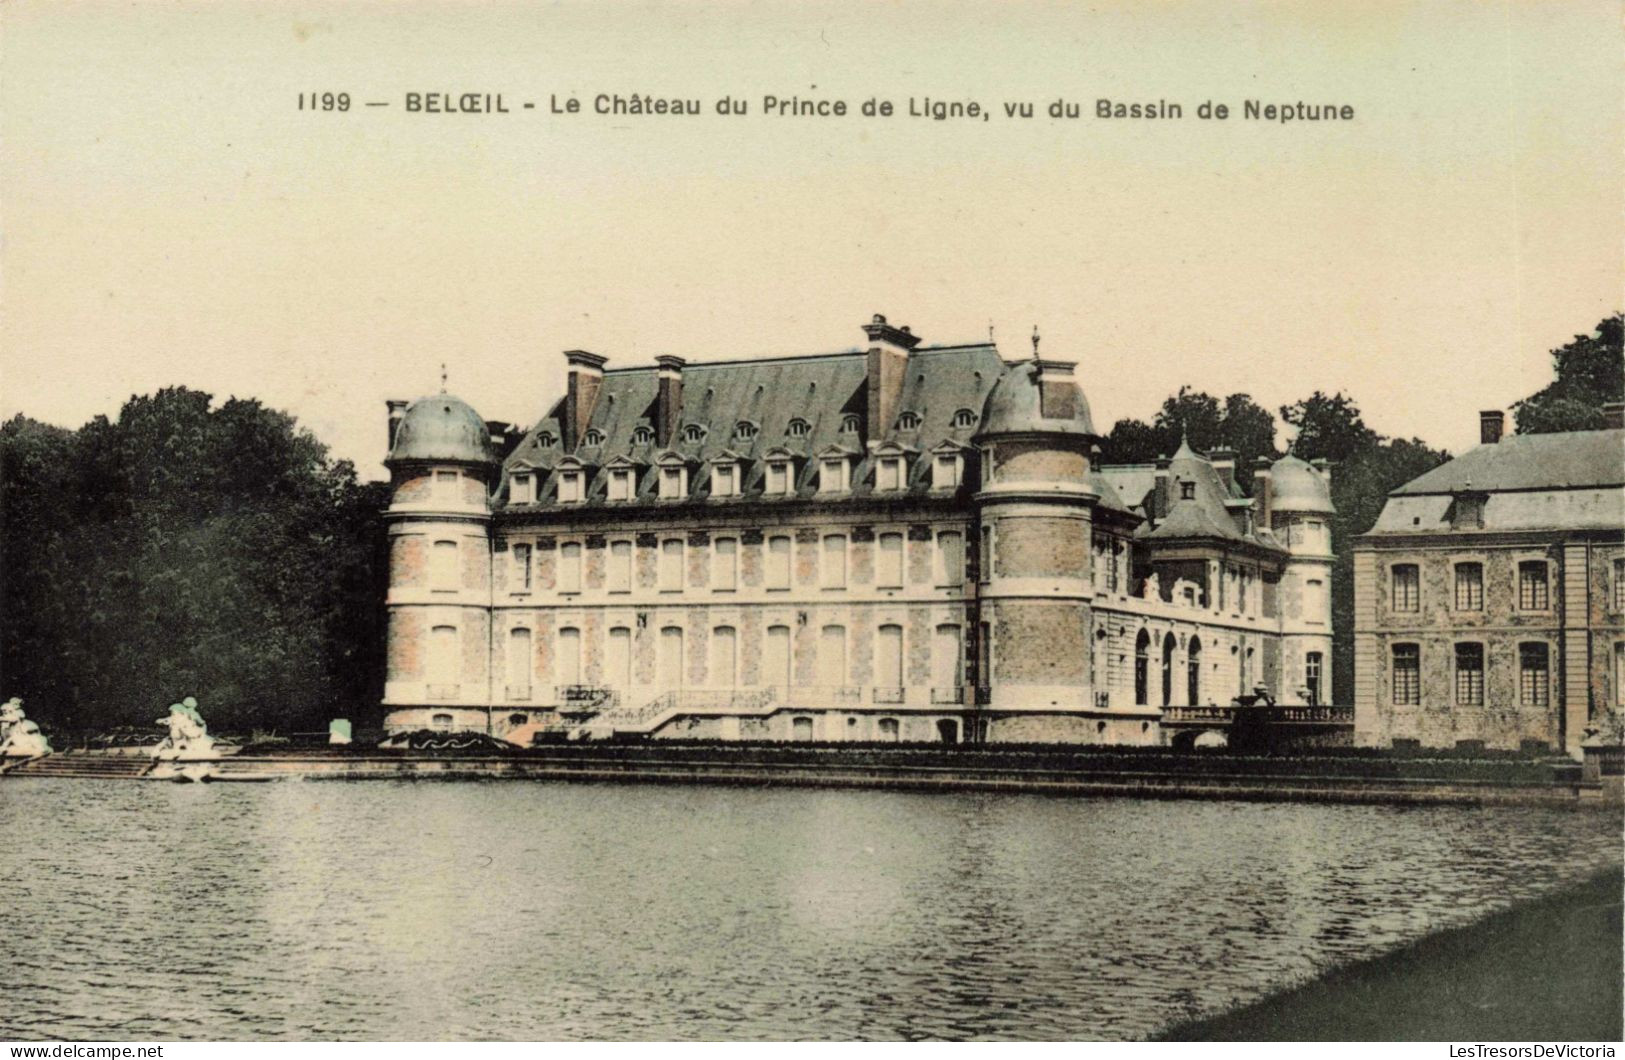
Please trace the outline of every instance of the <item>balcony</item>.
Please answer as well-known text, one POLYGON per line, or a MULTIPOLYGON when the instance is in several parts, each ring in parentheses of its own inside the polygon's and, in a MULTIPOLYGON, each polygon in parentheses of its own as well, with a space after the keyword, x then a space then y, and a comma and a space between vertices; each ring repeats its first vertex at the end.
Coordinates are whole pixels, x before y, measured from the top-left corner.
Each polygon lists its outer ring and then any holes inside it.
POLYGON ((871 689, 872 702, 877 705, 902 705, 906 699, 906 689, 902 687, 875 687, 871 689))
POLYGON ((835 706, 856 706, 862 702, 862 688, 854 686, 794 686, 785 690, 785 694, 782 698, 787 705, 811 709, 824 708, 835 706))
POLYGON ((961 686, 949 686, 945 687, 932 687, 930 695, 930 702, 934 705, 964 705, 966 689, 961 686))

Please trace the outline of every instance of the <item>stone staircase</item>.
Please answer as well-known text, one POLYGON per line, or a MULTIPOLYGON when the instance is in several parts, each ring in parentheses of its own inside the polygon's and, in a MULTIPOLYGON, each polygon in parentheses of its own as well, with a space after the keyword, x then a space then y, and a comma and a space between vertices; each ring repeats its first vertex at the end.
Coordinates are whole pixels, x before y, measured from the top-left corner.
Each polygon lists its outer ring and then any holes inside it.
POLYGON ((57 752, 7 765, 4 772, 7 777, 62 777, 88 779, 130 779, 142 777, 154 767, 154 758, 144 754, 114 754, 91 752, 57 752))
POLYGON ((723 690, 685 690, 668 692, 641 706, 612 709, 570 729, 571 739, 603 739, 626 733, 651 733, 678 715, 699 715, 762 716, 778 709, 774 689, 769 688, 749 691, 723 690))

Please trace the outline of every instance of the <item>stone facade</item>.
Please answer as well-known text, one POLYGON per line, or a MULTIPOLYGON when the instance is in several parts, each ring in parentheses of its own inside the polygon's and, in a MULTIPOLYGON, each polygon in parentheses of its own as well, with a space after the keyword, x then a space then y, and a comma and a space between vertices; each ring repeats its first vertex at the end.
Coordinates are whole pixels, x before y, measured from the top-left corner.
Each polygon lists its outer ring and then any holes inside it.
POLYGON ((657 368, 604 370, 604 358, 571 350, 566 398, 522 436, 497 429, 482 447, 465 437, 476 414, 445 394, 419 400, 398 419, 411 458, 392 452, 387 727, 485 730, 525 743, 538 731, 680 739, 1063 742, 1158 745, 1166 708, 1228 701, 1264 688, 1276 702, 1298 702, 1303 638, 1324 637, 1329 676, 1329 603, 1312 615, 1300 583, 1330 555, 1283 544, 1293 511, 1264 512, 1210 461, 1185 447, 1161 469, 1170 480, 1150 489, 1152 474, 1097 468, 1088 406, 1062 361, 1004 361, 991 345, 929 348, 877 318, 865 353, 689 366, 667 356, 657 368), (1292 585, 1290 613, 1279 604, 1282 579, 1292 585))

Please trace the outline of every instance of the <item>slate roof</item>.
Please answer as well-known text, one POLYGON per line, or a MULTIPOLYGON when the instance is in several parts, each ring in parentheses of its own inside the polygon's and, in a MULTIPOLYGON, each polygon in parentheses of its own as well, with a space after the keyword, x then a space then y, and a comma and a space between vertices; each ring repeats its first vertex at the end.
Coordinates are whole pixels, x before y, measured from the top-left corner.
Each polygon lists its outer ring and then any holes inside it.
POLYGON ((1605 430, 1507 436, 1497 443, 1481 445, 1394 490, 1389 496, 1448 493, 1471 489, 1475 491, 1541 490, 1625 485, 1625 430, 1605 430))
POLYGON ((1284 551, 1269 530, 1258 527, 1246 534, 1238 526, 1231 509, 1245 510, 1252 503, 1233 481, 1227 481, 1206 457, 1183 443, 1169 462, 1169 511, 1161 521, 1150 520, 1150 496, 1155 488, 1156 466, 1151 464, 1107 466, 1099 469, 1096 475, 1120 497, 1125 508, 1147 519, 1136 531, 1136 536, 1153 542, 1204 538, 1284 551), (1182 482, 1195 482, 1195 496, 1189 499, 1182 498, 1182 482))
MULTIPOLYGON (((744 459, 743 492, 758 501, 765 470, 764 456, 772 449, 785 449, 800 458, 796 495, 806 497, 816 493, 817 453, 837 446, 861 455, 852 470, 852 497, 872 492, 872 459, 867 453, 867 361, 862 349, 820 355, 690 363, 682 370, 682 414, 669 447, 633 441, 638 428, 655 429, 656 371, 654 365, 607 370, 586 434, 596 429, 605 436, 599 446, 579 445, 573 454, 590 469, 587 506, 604 501, 607 478, 603 466, 616 457, 626 457, 639 466, 637 500, 651 500, 657 492, 654 462, 669 449, 690 464, 691 500, 709 496, 709 475, 700 472, 707 462, 729 450, 744 459), (805 437, 791 437, 788 426, 798 418, 809 426, 805 437), (736 435, 740 422, 755 428, 754 438, 736 435), (842 421, 856 415, 858 431, 842 431, 842 421), (685 428, 700 427, 700 438, 684 441, 685 428)), ((911 451, 909 493, 926 494, 931 484, 930 450, 946 442, 966 447, 977 430, 986 398, 1006 367, 992 344, 917 348, 910 352, 897 413, 912 412, 921 419, 918 429, 902 430, 890 423, 872 437, 878 442, 895 444, 911 451), (954 415, 963 408, 973 413, 968 427, 953 427, 954 415)), ((568 455, 561 449, 562 398, 532 427, 503 464, 508 473, 526 466, 549 471, 568 455)), ((553 475, 545 477, 537 507, 551 506, 557 490, 553 475)))

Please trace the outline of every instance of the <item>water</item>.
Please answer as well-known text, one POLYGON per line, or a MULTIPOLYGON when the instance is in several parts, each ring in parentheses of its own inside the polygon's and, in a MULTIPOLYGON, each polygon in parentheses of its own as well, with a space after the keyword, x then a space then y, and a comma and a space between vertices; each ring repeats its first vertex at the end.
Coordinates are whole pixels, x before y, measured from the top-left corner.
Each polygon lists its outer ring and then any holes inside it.
POLYGON ((992 1038, 1130 1038, 1261 995, 1447 925, 1459 924, 1622 860, 1617 815, 1542 809, 1286 805, 868 792, 525 783, 290 783, 232 786, 17 779, 0 782, 0 876, 4 881, 0 1037, 77 1039, 992 1038))

